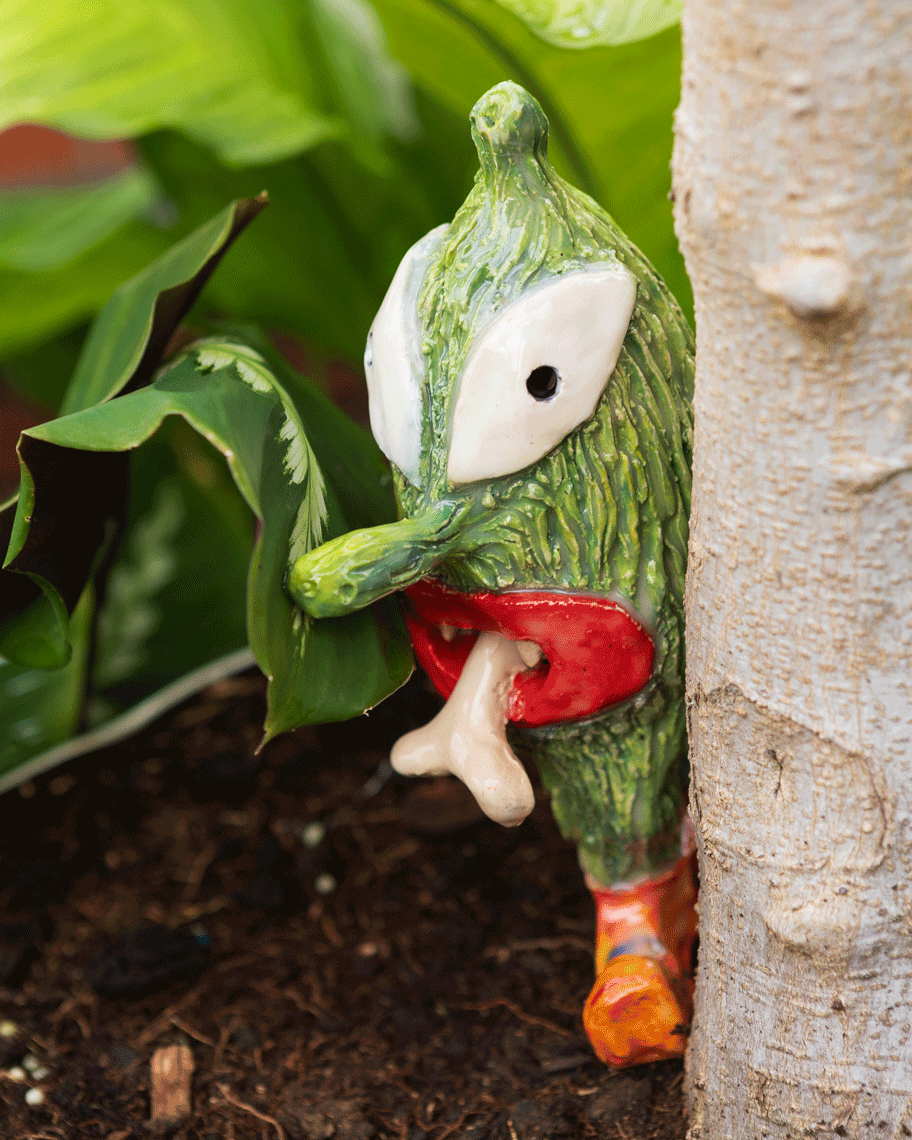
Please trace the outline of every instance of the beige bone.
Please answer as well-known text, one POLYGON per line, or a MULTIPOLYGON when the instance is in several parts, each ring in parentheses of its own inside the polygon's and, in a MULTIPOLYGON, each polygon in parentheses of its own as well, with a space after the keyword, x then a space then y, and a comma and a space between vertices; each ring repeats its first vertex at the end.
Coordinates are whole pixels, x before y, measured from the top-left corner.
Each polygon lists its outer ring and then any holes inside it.
POLYGON ((539 647, 530 642, 513 642, 496 633, 486 632, 479 634, 456 685, 445 706, 430 724, 401 738, 392 749, 391 762, 396 771, 405 775, 439 775, 451 773, 460 778, 472 792, 485 814, 505 826, 516 826, 530 813, 534 805, 534 793, 525 770, 508 745, 505 732, 509 693, 516 674, 533 665, 542 657, 539 647))

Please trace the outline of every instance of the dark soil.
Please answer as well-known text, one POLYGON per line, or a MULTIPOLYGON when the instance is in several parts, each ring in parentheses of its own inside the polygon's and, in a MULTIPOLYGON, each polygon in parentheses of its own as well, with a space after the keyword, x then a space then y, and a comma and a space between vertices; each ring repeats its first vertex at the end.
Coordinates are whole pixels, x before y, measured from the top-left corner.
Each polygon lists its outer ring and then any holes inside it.
POLYGON ((563 1137, 680 1140, 684 1135, 681 1065, 668 1061, 614 1074, 593 1058, 579 1015, 592 980, 593 910, 571 847, 559 837, 544 801, 521 828, 509 831, 480 818, 474 803, 455 780, 409 781, 391 774, 385 759, 392 740, 433 713, 433 702, 418 679, 367 718, 283 737, 253 757, 263 713, 263 680, 250 674, 218 684, 121 746, 73 762, 0 799, 0 1135, 3 1140, 129 1139, 149 1136, 151 1057, 161 1047, 185 1042, 193 1056, 192 1112, 171 1134, 187 1140, 559 1140, 563 1137))

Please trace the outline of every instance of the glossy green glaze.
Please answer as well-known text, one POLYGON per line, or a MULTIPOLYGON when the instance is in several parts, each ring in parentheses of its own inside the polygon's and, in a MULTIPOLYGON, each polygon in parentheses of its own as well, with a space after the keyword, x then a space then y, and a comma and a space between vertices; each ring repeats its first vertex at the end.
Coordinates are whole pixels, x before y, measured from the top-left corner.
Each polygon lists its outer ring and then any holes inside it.
POLYGON ((693 335, 676 302, 650 265, 595 202, 560 178, 547 161, 547 123, 535 99, 510 82, 490 90, 473 109, 472 128, 481 166, 474 188, 434 251, 417 302, 423 361, 420 487, 393 468, 401 522, 342 537, 293 564, 289 579, 291 595, 314 617, 345 613, 430 574, 462 592, 547 587, 607 595, 628 605, 646 622, 656 642, 653 677, 638 695, 588 721, 513 732, 514 746, 537 762, 551 794, 555 815, 564 834, 578 843, 582 865, 598 882, 611 883, 647 871, 674 856, 684 799, 686 744, 683 702, 683 602, 692 437, 693 335), (535 284, 580 269, 621 264, 636 280, 636 303, 620 356, 592 417, 537 462, 509 476, 453 487, 446 478, 453 410, 463 369, 478 337, 499 311, 535 284))

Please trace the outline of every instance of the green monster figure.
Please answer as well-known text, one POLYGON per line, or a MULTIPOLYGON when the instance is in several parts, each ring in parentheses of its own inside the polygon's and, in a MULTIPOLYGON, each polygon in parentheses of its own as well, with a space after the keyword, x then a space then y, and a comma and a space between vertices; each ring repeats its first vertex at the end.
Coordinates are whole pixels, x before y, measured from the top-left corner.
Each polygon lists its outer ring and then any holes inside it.
POLYGON ((649 263, 592 200, 559 178, 547 160, 547 121, 535 99, 511 82, 488 91, 471 113, 480 168, 474 188, 451 224, 432 231, 406 254, 375 321, 365 353, 372 429, 393 467, 400 521, 338 538, 293 564, 288 585, 295 600, 314 618, 333 617, 402 590, 416 656, 449 702, 432 724, 400 740, 391 759, 401 773, 459 774, 491 817, 509 825, 519 823, 533 806, 532 786, 515 753, 537 762, 562 833, 575 842, 597 909, 596 982, 583 1014, 586 1029, 600 1058, 617 1066, 681 1055, 691 1014, 695 884, 685 810, 686 759, 683 618, 692 428, 693 336, 678 306, 649 263))

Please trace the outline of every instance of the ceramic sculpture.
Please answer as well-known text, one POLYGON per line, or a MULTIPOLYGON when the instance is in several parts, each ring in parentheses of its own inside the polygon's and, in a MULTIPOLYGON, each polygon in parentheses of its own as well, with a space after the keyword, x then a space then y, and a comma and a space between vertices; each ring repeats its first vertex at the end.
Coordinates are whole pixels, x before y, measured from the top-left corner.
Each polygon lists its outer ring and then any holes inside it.
POLYGON ((691 1013, 695 883, 685 808, 686 766, 683 617, 692 427, 693 337, 684 316, 655 271, 600 207, 557 175, 547 159, 547 122, 536 100, 513 83, 488 91, 471 113, 480 167, 474 188, 451 224, 433 230, 406 254, 376 318, 365 353, 372 430, 392 465, 401 521, 337 538, 294 564, 287 584, 296 602, 315 618, 337 616, 401 590, 416 657, 448 702, 434 723, 403 738, 392 753, 395 768, 406 774, 454 773, 465 781, 487 814, 506 825, 518 824, 533 808, 533 791, 519 756, 537 763, 561 832, 575 842, 597 910, 596 981, 583 1013, 587 1032, 600 1058, 616 1066, 682 1055, 691 1013))

